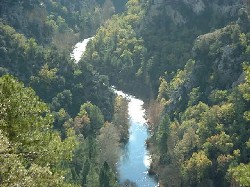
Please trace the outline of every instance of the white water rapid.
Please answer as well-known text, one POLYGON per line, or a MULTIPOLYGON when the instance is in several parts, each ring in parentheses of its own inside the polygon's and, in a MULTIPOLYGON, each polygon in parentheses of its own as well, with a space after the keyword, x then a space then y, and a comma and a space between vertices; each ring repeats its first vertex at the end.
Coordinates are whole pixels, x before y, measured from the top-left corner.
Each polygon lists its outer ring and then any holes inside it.
POLYGON ((86 49, 88 42, 94 37, 89 37, 91 38, 84 39, 83 41, 79 42, 75 45, 73 50, 70 56, 71 56, 71 58, 75 60, 75 63, 78 63, 80 60, 86 49))

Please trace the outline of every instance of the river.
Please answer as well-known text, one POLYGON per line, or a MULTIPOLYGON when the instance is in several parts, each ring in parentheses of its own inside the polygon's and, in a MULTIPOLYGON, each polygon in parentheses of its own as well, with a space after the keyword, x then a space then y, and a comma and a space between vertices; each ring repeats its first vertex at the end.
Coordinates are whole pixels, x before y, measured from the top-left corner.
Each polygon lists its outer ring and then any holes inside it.
POLYGON ((120 182, 123 183, 127 180, 135 183, 139 187, 153 187, 158 186, 156 180, 152 177, 148 175, 148 170, 150 166, 151 159, 145 143, 149 135, 147 127, 145 116, 145 110, 143 107, 143 101, 134 97, 130 95, 127 95, 120 91, 114 91, 119 95, 125 96, 129 99, 128 109, 130 124, 129 132, 130 134, 129 139, 127 143, 124 147, 118 166, 118 169, 120 178, 120 182))
POLYGON ((73 50, 71 54, 70 53, 71 58, 75 60, 75 63, 78 63, 80 61, 81 57, 84 53, 86 49, 88 42, 94 37, 89 37, 91 38, 84 39, 83 41, 79 42, 76 44, 75 45, 73 50))
MULTIPOLYGON (((121 184, 128 180, 134 183, 139 187, 154 187, 158 186, 158 185, 155 179, 148 175, 148 171, 151 161, 150 156, 145 144, 147 137, 148 139, 149 133, 147 127, 145 116, 145 110, 143 107, 143 101, 134 97, 130 95, 125 94, 121 91, 114 90, 117 94, 128 98, 129 101, 128 108, 130 124, 129 133, 130 133, 128 142, 124 147, 118 164, 117 164, 119 175, 119 180, 121 184)), ((74 49, 71 55, 72 58, 74 58, 76 63, 78 63, 86 48, 87 43, 92 38, 88 38, 76 44, 74 49)))

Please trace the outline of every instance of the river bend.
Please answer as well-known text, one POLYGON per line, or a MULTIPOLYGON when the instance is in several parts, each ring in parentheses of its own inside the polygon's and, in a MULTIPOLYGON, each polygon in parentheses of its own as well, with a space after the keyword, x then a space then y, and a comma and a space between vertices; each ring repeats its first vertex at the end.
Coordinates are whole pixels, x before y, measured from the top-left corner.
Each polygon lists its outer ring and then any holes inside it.
MULTIPOLYGON (((158 186, 156 180, 148 175, 148 171, 151 161, 150 156, 145 143, 149 135, 146 122, 145 115, 145 110, 143 107, 143 101, 134 97, 130 95, 126 95, 121 91, 114 90, 118 95, 122 95, 123 97, 127 97, 129 100, 128 108, 130 124, 129 133, 130 133, 128 142, 124 147, 118 165, 118 170, 120 179, 119 180, 121 184, 128 180, 134 183, 139 187, 154 187, 158 186)), ((74 48, 73 52, 71 53, 71 57, 78 63, 86 48, 87 44, 91 38, 87 38, 81 42, 77 43, 74 48)))

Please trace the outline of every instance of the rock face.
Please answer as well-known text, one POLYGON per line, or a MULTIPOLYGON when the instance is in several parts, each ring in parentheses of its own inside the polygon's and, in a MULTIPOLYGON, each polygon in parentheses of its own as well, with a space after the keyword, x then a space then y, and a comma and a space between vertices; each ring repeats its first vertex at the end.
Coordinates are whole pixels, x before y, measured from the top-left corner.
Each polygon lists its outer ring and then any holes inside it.
POLYGON ((219 18, 220 17, 219 21, 220 20, 230 19, 237 16, 237 10, 242 6, 242 2, 239 0, 213 0, 209 1, 205 0, 154 0, 151 4, 150 12, 151 16, 159 15, 160 13, 159 9, 165 9, 165 12, 168 17, 170 17, 173 22, 177 25, 187 24, 188 23, 194 21, 194 19, 201 18, 205 16, 210 16, 210 19, 213 19, 215 16, 219 18))
POLYGON ((28 37, 32 37, 44 43, 48 43, 49 41, 49 35, 47 25, 45 24, 47 16, 47 12, 43 4, 39 4, 36 0, 31 3, 26 3, 23 1, 16 1, 12 2, 4 1, 0 3, 0 17, 6 22, 16 29, 19 32, 23 34, 28 37))
POLYGON ((237 9, 241 6, 241 2, 239 0, 233 1, 227 0, 229 1, 217 0, 208 1, 202 0, 183 0, 184 3, 191 8, 194 13, 198 15, 199 14, 203 12, 207 9, 212 9, 214 12, 219 13, 222 15, 224 15, 228 14, 228 16, 232 16, 235 15, 237 9))
POLYGON ((2 21, 16 29, 16 31, 23 34, 28 38, 35 38, 38 43, 45 44, 49 44, 52 42, 56 45, 62 38, 65 40, 71 40, 70 36, 77 36, 80 34, 80 38, 85 38, 94 34, 101 24, 108 19, 117 11, 122 11, 127 0, 123 0, 120 5, 116 4, 114 5, 112 0, 106 0, 101 3, 101 0, 75 0, 70 2, 66 0, 14 0, 10 1, 6 0, 0 0, 0 16, 2 21))

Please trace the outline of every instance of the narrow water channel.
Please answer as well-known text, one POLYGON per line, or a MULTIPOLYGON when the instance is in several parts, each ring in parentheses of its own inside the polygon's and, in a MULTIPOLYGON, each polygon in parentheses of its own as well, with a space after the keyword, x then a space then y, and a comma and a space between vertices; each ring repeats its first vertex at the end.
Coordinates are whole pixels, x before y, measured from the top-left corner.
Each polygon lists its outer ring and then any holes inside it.
MULTIPOLYGON (((156 180, 152 177, 148 175, 148 171, 151 161, 149 153, 146 148, 145 142, 149 135, 146 123, 145 115, 145 111, 143 108, 143 101, 136 98, 132 96, 125 94, 121 91, 114 90, 117 94, 128 98, 129 100, 128 110, 129 114, 130 126, 129 130, 130 134, 129 139, 126 145, 124 146, 121 157, 118 164, 118 170, 120 179, 120 183, 124 183, 125 181, 129 181, 135 183, 137 187, 154 187, 158 186, 156 180)), ((88 38, 78 43, 75 46, 71 56, 75 61, 77 63, 78 63, 86 48, 88 41, 92 38, 88 38)))
MULTIPOLYGON (((148 171, 151 161, 149 153, 146 147, 145 142, 149 135, 146 123, 145 114, 145 110, 143 107, 143 101, 136 98, 132 96, 127 96, 129 100, 128 110, 130 119, 130 125, 131 125, 129 130, 130 134, 128 143, 124 146, 123 152, 118 165, 118 169, 120 178, 120 182, 123 183, 128 180, 134 183, 139 187, 156 187, 157 183, 155 179, 148 175, 148 171)), ((120 95, 126 95, 120 91, 115 91, 120 95)))
POLYGON ((75 44, 74 48, 71 54, 70 53, 71 58, 75 60, 75 63, 78 63, 80 60, 86 49, 88 42, 94 37, 89 37, 91 38, 87 38, 82 41, 77 43, 78 44, 75 44))

